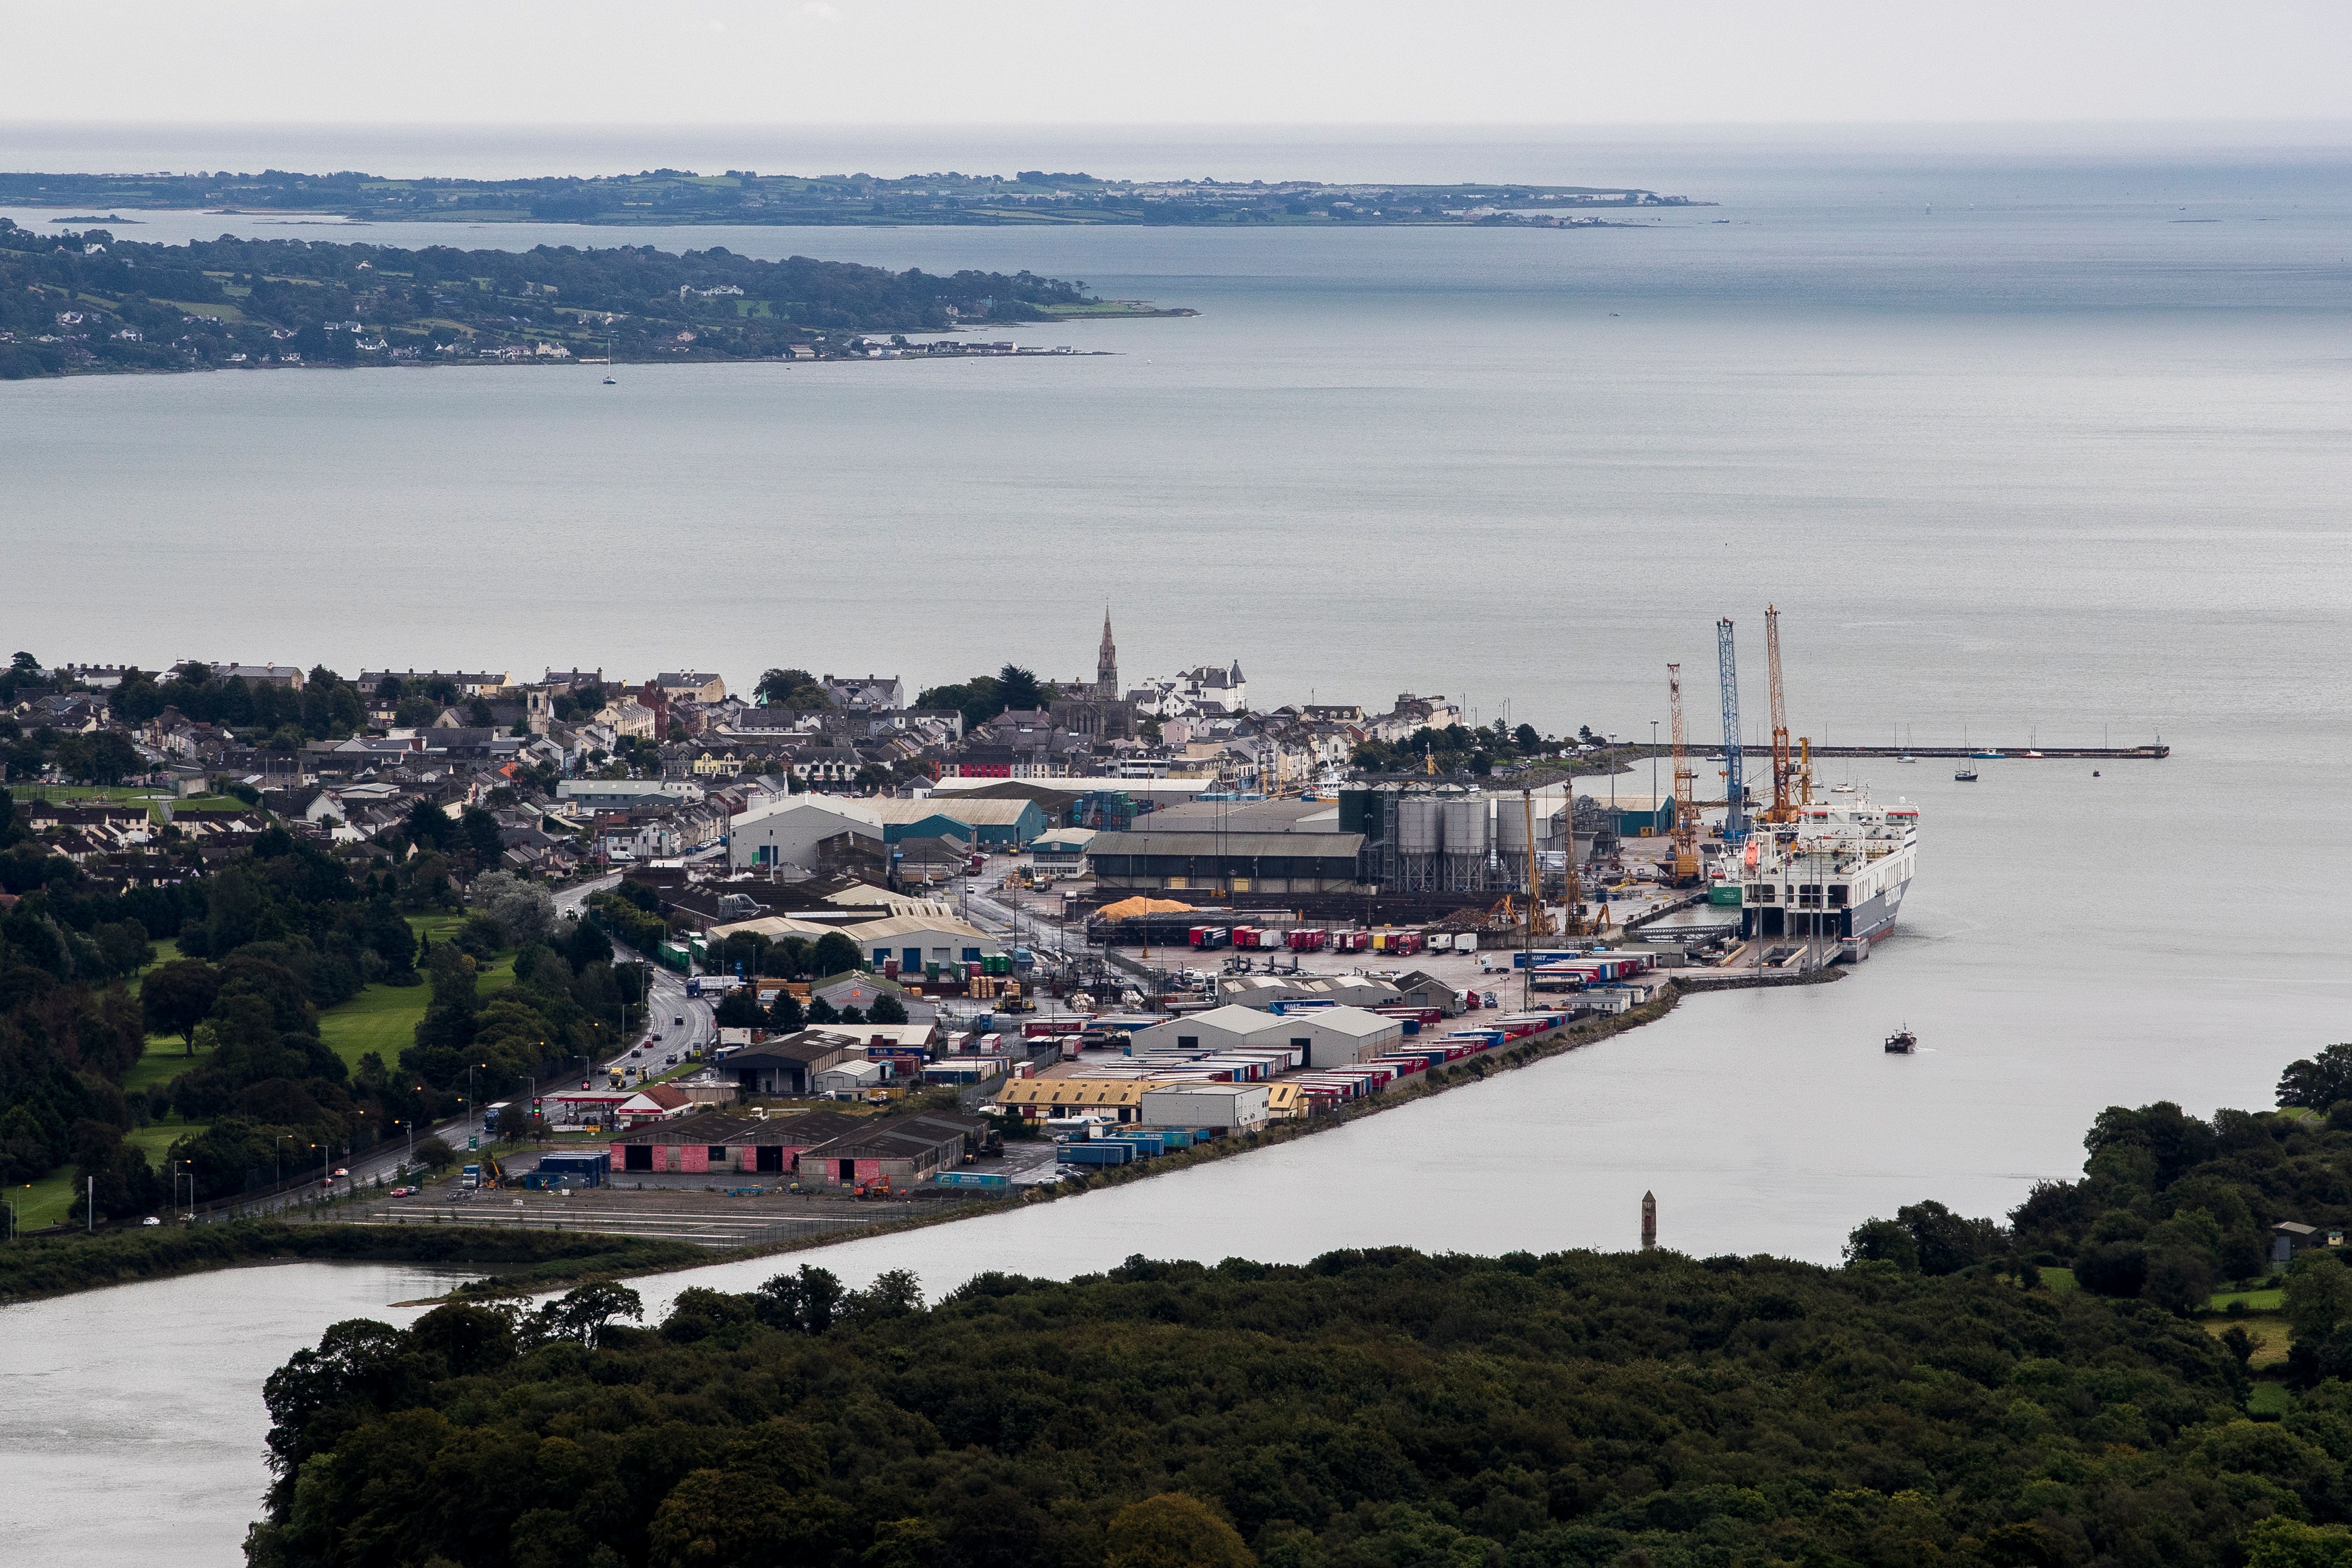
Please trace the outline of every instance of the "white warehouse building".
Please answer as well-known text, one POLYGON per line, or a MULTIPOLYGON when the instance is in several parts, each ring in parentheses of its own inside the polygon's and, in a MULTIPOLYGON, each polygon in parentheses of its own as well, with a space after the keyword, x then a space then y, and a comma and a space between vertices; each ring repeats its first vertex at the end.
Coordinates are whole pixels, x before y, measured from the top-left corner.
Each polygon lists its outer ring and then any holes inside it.
POLYGON ((811 868, 818 861, 817 846, 846 832, 871 842, 877 855, 882 852, 884 831, 879 815, 856 801, 841 797, 803 795, 730 818, 728 859, 732 869, 811 868))
POLYGON ((1287 1047, 1301 1051, 1303 1068, 1322 1069, 1352 1064, 1390 1051, 1403 1038, 1404 1022, 1349 1005, 1299 1010, 1278 1016, 1237 1005, 1229 1005, 1148 1027, 1132 1036, 1136 1053, 1172 1049, 1218 1051, 1247 1047, 1287 1047))
POLYGON ((1270 1116, 1270 1090, 1265 1083, 1206 1083, 1157 1086, 1147 1089, 1140 1097, 1139 1125, 1216 1130, 1234 1133, 1255 1131, 1265 1126, 1270 1116))

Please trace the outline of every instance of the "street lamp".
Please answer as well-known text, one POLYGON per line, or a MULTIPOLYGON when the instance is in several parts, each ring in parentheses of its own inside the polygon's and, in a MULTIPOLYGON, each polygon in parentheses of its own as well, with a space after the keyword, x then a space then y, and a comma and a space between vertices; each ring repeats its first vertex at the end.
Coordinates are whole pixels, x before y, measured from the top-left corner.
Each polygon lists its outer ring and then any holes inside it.
POLYGON ((1653 828, 1656 826, 1658 806, 1658 731, 1660 721, 1652 721, 1653 735, 1653 795, 1652 816, 1653 828))

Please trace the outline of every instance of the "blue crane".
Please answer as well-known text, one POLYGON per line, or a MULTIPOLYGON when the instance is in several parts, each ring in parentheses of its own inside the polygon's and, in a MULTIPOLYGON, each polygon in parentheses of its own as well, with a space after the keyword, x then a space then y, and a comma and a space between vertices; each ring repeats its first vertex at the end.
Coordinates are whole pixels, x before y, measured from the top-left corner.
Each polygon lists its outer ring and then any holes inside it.
POLYGON ((1743 756, 1737 680, 1733 620, 1724 616, 1717 624, 1727 810, 1722 837, 1727 844, 1742 842, 1748 830, 1743 776, 1743 756))

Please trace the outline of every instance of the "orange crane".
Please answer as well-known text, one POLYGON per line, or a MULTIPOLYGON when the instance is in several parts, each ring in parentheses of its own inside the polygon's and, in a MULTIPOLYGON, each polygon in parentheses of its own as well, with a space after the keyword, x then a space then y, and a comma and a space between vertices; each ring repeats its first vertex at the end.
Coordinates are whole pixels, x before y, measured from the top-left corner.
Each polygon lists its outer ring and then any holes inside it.
POLYGON ((1697 819, 1694 773, 1688 762, 1679 679, 1679 663, 1668 664, 1673 771, 1676 810, 1671 833, 1673 854, 1671 882, 1677 886, 1690 886, 1698 880, 1701 869, 1696 847, 1697 819))
POLYGON ((1766 623, 1771 729, 1773 796, 1771 805, 1759 816, 1767 823, 1784 824, 1797 821, 1797 807, 1791 793, 1792 769, 1790 735, 1785 710, 1777 606, 1767 605, 1766 623))

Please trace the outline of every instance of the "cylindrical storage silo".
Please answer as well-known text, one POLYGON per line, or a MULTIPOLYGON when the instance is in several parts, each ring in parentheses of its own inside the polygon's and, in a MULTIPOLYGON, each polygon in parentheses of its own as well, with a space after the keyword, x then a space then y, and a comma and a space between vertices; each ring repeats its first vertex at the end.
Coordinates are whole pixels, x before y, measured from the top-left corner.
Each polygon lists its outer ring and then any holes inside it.
POLYGON ((1443 805, 1443 841, 1444 852, 1453 856, 1479 857, 1486 853, 1488 839, 1487 804, 1484 799, 1446 801, 1443 805))

